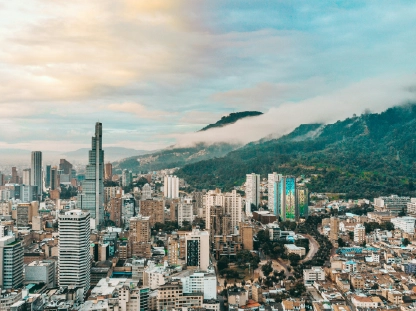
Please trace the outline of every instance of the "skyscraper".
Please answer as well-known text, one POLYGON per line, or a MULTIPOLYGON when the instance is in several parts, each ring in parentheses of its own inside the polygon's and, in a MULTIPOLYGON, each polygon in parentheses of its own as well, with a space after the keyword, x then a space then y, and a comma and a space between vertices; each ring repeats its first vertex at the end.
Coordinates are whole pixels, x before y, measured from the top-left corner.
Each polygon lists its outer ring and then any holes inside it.
POLYGON ((308 212, 309 196, 308 189, 303 185, 299 185, 296 190, 297 206, 298 213, 299 213, 297 217, 307 218, 308 216, 308 212))
POLYGON ((46 165, 45 183, 45 187, 48 188, 52 187, 51 186, 51 165, 46 165))
POLYGON ((59 169, 63 171, 63 174, 71 174, 73 166, 72 164, 65 159, 60 159, 59 169))
POLYGON ((281 174, 278 174, 274 172, 272 174, 268 174, 268 208, 270 211, 274 211, 274 207, 275 199, 274 201, 275 193, 275 186, 274 188, 275 182, 279 181, 282 176, 281 174))
POLYGON ((109 162, 105 164, 105 180, 110 181, 112 180, 112 164, 109 162))
POLYGON ((43 188, 42 167, 42 152, 40 151, 32 151, 31 156, 31 185, 39 187, 37 189, 39 198, 41 201, 43 188))
POLYGON ((66 286, 73 285, 84 288, 84 296, 85 296, 90 286, 90 271, 91 267, 90 260, 90 213, 86 211, 76 210, 70 210, 59 215, 59 242, 58 246, 59 252, 58 262, 59 280, 59 286, 66 286))
POLYGON ((17 174, 17 169, 16 167, 12 167, 12 174, 11 178, 10 183, 14 183, 14 184, 18 183, 19 179, 18 172, 17 174))
POLYGON ((296 184, 295 177, 289 176, 283 176, 276 184, 275 200, 276 204, 274 210, 276 215, 281 217, 282 221, 291 220, 295 220, 298 214, 297 210, 296 197, 296 184))
POLYGON ((257 206, 261 203, 260 196, 260 175, 258 174, 253 173, 251 174, 247 174, 246 177, 246 202, 248 202, 257 206))
POLYGON ((31 181, 31 169, 24 169, 23 172, 22 177, 22 181, 24 185, 30 185, 31 181))
POLYGON ((102 149, 102 123, 97 122, 95 126, 95 136, 92 137, 92 147, 89 153, 89 163, 86 168, 86 174, 85 179, 82 183, 82 193, 78 193, 78 208, 90 212, 91 218, 95 220, 94 227, 102 224, 104 220, 104 185, 103 181, 104 175, 104 152, 102 149))
POLYGON ((14 236, 5 236, 0 238, 0 288, 5 289, 15 289, 21 287, 23 284, 23 256, 24 250, 21 242, 16 240, 14 236))
POLYGON ((179 198, 179 178, 176 176, 169 175, 164 177, 164 197, 167 198, 179 198))

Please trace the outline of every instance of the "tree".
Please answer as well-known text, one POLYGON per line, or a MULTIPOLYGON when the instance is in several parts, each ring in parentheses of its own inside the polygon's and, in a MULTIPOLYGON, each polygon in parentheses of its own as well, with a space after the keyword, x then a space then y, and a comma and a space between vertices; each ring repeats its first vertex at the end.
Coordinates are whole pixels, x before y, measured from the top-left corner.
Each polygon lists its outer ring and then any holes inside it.
POLYGON ((376 290, 380 287, 379 286, 376 282, 371 288, 375 290, 376 290))
POLYGON ((161 240, 157 240, 156 244, 159 248, 160 247, 164 246, 164 242, 161 240))
POLYGON ((229 261, 227 257, 226 256, 222 256, 224 257, 221 257, 219 261, 217 263, 217 267, 219 271, 220 271, 224 270, 228 268, 229 261))
POLYGON ((402 209, 399 213, 398 216, 401 217, 406 216, 406 213, 403 207, 402 209))
POLYGON ((341 247, 345 247, 346 243, 344 242, 342 238, 338 238, 337 243, 338 241, 338 246, 341 247))
POLYGON ((354 238, 354 233, 355 232, 351 231, 348 233, 350 240, 353 240, 354 238))
POLYGON ((411 243, 409 239, 408 238, 404 238, 402 242, 402 244, 406 247, 411 243))
POLYGON ((301 258, 300 257, 298 254, 294 254, 292 253, 288 255, 288 259, 290 260, 291 264, 292 267, 297 266, 301 258))
POLYGON ((224 288, 228 287, 227 286, 227 280, 224 280, 224 288))
POLYGON ((270 260, 269 262, 262 266, 262 271, 265 276, 268 276, 273 270, 272 266, 272 262, 270 260))

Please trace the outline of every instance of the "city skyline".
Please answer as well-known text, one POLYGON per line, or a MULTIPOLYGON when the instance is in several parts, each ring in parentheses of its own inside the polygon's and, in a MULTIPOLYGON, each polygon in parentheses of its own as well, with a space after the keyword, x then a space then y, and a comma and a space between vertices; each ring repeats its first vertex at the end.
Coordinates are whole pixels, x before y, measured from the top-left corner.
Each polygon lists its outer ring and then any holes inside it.
POLYGON ((198 140, 210 141, 223 137, 228 140, 256 140, 271 133, 282 134, 302 122, 329 122, 363 112, 367 108, 374 112, 414 99, 414 41, 409 39, 415 36, 415 4, 402 1, 392 3, 385 1, 375 3, 354 1, 346 3, 328 4, 321 1, 310 4, 292 5, 288 2, 254 4, 249 2, 194 2, 182 1, 138 3, 126 0, 115 4, 99 1, 44 4, 40 1, 31 3, 6 3, 2 5, 0 41, 4 48, 0 56, 2 79, 0 110, 0 148, 34 150, 41 144, 43 152, 54 150, 68 151, 89 146, 84 136, 93 134, 88 125, 98 120, 106 124, 106 146, 126 146, 136 149, 155 150, 177 143, 192 143, 198 140), (197 130, 232 111, 259 110, 266 114, 251 125, 257 129, 242 137, 241 132, 230 128, 224 135, 192 134, 197 130), (300 110, 311 112, 303 115, 295 114, 300 110), (283 121, 275 123, 276 115, 283 121))

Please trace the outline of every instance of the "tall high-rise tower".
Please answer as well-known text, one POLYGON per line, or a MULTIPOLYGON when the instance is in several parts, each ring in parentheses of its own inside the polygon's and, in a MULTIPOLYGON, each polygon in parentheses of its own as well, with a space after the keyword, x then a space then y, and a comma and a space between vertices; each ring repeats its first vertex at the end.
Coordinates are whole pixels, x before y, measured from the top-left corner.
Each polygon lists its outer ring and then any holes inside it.
POLYGON ((89 153, 89 163, 86 168, 86 172, 85 179, 82 183, 82 193, 78 193, 78 199, 77 204, 80 209, 90 212, 91 218, 95 220, 95 226, 98 226, 102 224, 104 220, 104 185, 103 181, 104 175, 104 152, 102 149, 102 123, 97 122, 95 126, 95 135, 92 139, 92 147, 89 153))
POLYGON ((280 216, 283 221, 290 220, 295 220, 299 214, 297 208, 298 208, 296 200, 296 182, 295 177, 289 176, 284 176, 276 183, 275 192, 275 200, 276 204, 274 209, 276 216, 280 216))
POLYGON ((3 289, 11 289, 20 288, 23 284, 23 256, 24 250, 21 242, 16 240, 14 236, 5 236, 0 238, 0 287, 3 289))
POLYGON ((257 206, 261 203, 260 196, 260 175, 258 174, 253 173, 251 174, 247 174, 246 177, 246 202, 248 202, 257 206))
POLYGON ((71 210, 59 215, 59 242, 58 246, 59 254, 58 260, 59 280, 59 286, 65 286, 73 285, 85 288, 84 289, 84 296, 85 296, 90 286, 90 216, 89 212, 78 210, 71 210))
POLYGON ((270 211, 274 211, 275 199, 275 182, 278 182, 282 176, 281 174, 278 174, 274 172, 272 174, 268 174, 268 208, 270 211))
POLYGON ((42 168, 42 152, 40 151, 32 151, 31 156, 31 185, 33 186, 37 186, 37 193, 39 198, 41 199, 43 187, 42 168))

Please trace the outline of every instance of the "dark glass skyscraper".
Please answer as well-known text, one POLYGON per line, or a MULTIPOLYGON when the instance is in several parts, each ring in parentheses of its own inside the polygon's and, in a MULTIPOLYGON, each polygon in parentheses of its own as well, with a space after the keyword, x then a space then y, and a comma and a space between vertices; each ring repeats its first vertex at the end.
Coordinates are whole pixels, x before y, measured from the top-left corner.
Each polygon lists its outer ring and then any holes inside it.
POLYGON ((51 186, 51 165, 46 165, 45 183, 45 187, 48 188, 52 187, 51 186))
POLYGON ((89 163, 86 167, 85 179, 82 183, 82 192, 78 194, 78 207, 83 210, 89 211, 92 219, 95 219, 95 226, 98 226, 102 224, 104 220, 104 152, 102 149, 102 123, 97 122, 95 126, 95 136, 92 137, 92 147, 89 153, 89 163))
POLYGON ((31 156, 31 185, 33 186, 37 186, 37 189, 38 199, 41 200, 43 187, 42 166, 42 152, 40 151, 32 151, 31 156))

